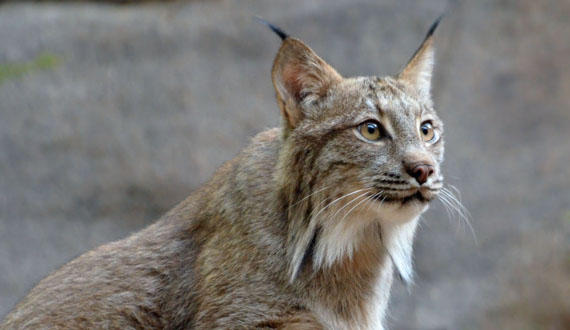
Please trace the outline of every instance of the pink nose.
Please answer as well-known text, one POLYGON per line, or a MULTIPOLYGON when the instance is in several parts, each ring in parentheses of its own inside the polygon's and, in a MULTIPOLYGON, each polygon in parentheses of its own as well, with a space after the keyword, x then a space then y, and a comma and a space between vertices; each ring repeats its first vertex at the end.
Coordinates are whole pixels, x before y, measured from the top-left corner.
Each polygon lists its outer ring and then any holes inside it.
POLYGON ((415 163, 417 164, 411 164, 411 166, 406 166, 406 172, 411 176, 415 178, 417 182, 421 185, 425 183, 428 179, 435 171, 433 166, 429 164, 419 164, 415 163))

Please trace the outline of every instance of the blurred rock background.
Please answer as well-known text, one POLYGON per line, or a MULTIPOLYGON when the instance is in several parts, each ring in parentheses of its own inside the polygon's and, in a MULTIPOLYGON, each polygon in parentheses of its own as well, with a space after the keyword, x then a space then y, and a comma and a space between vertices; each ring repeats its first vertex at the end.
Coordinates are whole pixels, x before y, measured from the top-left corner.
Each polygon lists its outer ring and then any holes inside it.
POLYGON ((234 156, 256 132, 280 124, 269 70, 280 41, 264 27, 251 21, 258 14, 304 40, 345 76, 396 73, 416 49, 432 21, 445 10, 450 9, 437 34, 437 63, 433 90, 437 108, 446 125, 446 175, 450 183, 460 188, 478 241, 455 215, 450 218, 437 202, 425 216, 415 245, 416 283, 408 292, 401 284, 395 285, 388 323, 392 329, 570 329, 570 2, 562 0, 443 1, 384 0, 198 1, 148 2, 123 5, 106 2, 10 2, 0 5, 0 318, 38 281, 70 259, 98 245, 123 237, 149 224, 207 180, 218 165, 234 156))

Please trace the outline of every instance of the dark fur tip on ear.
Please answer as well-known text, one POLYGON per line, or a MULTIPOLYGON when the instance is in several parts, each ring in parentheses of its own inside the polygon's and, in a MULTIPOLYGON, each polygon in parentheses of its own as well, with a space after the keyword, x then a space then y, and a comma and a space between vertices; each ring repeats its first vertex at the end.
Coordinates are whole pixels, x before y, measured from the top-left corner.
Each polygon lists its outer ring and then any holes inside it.
POLYGON ((439 16, 431 26, 427 33, 426 38, 424 39, 426 39, 432 36, 437 28, 442 19, 443 19, 444 15, 445 14, 443 14, 439 16))
POLYGON ((281 38, 281 40, 284 40, 290 36, 286 33, 280 28, 272 24, 258 16, 254 16, 254 19, 258 22, 267 26, 281 38))

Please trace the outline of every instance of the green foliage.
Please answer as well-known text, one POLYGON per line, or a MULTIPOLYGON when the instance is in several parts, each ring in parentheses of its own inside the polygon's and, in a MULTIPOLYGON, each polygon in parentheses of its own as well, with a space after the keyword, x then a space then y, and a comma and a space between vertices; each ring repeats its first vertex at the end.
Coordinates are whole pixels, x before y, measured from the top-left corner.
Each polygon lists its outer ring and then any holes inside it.
POLYGON ((0 63, 0 84, 10 79, 18 78, 25 75, 41 70, 50 70, 55 68, 61 63, 62 59, 58 56, 53 54, 47 53, 40 53, 37 57, 30 61, 24 62, 16 62, 0 63))

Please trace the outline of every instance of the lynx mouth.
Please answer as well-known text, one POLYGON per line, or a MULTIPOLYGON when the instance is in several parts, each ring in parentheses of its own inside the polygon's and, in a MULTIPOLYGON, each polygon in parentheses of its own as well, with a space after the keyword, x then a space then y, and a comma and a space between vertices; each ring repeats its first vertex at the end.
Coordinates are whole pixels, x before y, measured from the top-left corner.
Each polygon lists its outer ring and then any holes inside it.
POLYGON ((401 203, 404 204, 414 201, 419 201, 417 202, 426 203, 430 201, 419 191, 418 191, 410 196, 405 197, 401 199, 401 203))
POLYGON ((403 205, 408 204, 414 202, 422 203, 427 203, 434 199, 439 189, 431 189, 427 188, 417 189, 409 189, 410 194, 403 195, 398 193, 402 193, 402 190, 397 193, 389 192, 375 195, 372 197, 381 203, 399 203, 403 205))

